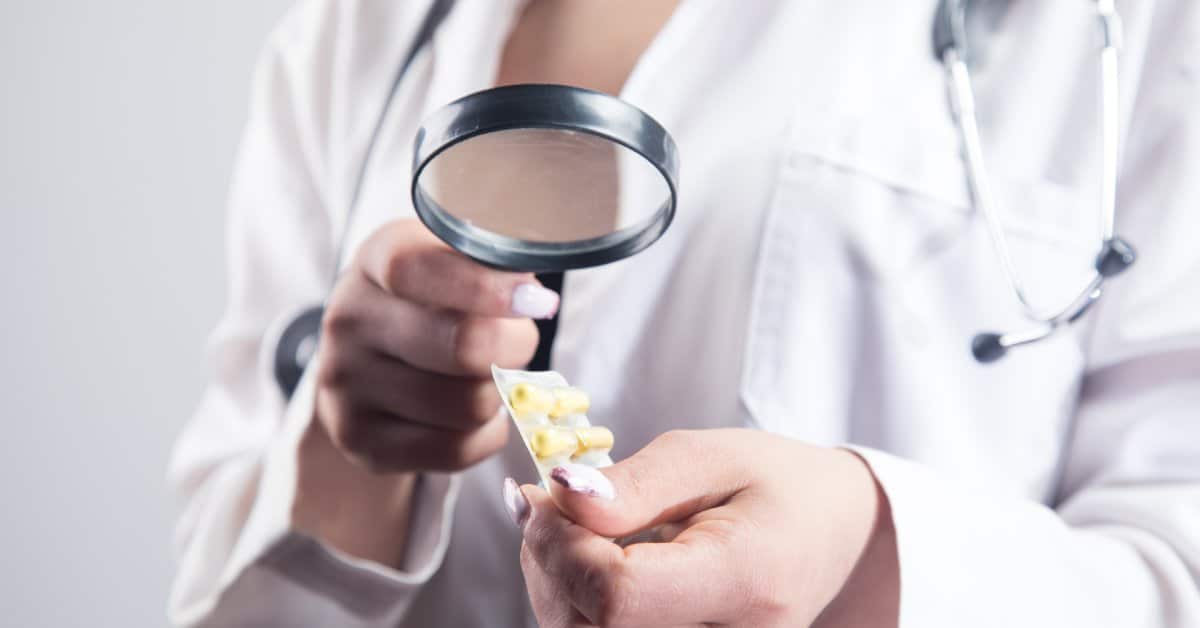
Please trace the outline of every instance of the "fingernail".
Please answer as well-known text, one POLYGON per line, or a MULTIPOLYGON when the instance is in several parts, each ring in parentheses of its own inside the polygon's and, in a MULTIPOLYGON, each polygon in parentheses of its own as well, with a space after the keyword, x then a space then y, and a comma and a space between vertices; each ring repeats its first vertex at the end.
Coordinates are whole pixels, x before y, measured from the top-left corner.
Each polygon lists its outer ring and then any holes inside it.
POLYGON ((509 477, 504 479, 503 490, 503 498, 507 509, 513 522, 520 529, 528 518, 531 511, 530 505, 528 501, 520 490, 516 481, 509 477))
POLYGON ((615 489, 610 480, 598 470, 589 466, 571 463, 554 468, 550 474, 551 479, 573 492, 609 500, 615 499, 615 489))
POLYGON ((537 319, 548 319, 553 317, 557 311, 560 300, 558 294, 540 285, 532 283, 527 283, 518 286, 513 293, 510 307, 515 315, 537 319))

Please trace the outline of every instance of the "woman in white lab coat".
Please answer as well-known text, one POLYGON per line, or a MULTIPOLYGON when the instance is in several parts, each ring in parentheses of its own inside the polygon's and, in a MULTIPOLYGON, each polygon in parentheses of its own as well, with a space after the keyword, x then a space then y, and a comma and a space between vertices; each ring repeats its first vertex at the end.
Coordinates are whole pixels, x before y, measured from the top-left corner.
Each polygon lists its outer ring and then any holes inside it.
MULTIPOLYGON (((172 621, 185 625, 444 626, 689 625, 1200 626, 1200 122, 1200 6, 1191 0, 1122 2, 1126 25, 1118 231, 1139 248, 1140 259, 1080 325, 990 365, 976 364, 966 347, 976 330, 1020 328, 1023 320, 970 201, 941 71, 928 43, 935 2, 647 1, 461 0, 414 63, 389 110, 353 222, 344 210, 390 82, 429 2, 307 0, 292 11, 264 49, 234 181, 230 217, 230 297, 212 346, 214 379, 174 454, 171 479, 186 500, 178 525, 179 569, 170 604, 172 621), (406 187, 412 138, 423 115, 468 92, 512 82, 564 82, 618 93, 662 122, 677 139, 683 161, 679 215, 664 239, 633 259, 566 275, 561 300, 530 276, 484 270, 440 244, 413 220, 406 187), (551 365, 593 395, 593 418, 614 428, 619 464, 600 475, 567 468, 553 495, 504 480, 532 478, 484 377, 488 363, 522 367, 540 341, 532 321, 558 314, 551 365), (270 374, 269 329, 329 294, 329 271, 343 233, 351 244, 329 306, 319 353, 290 401, 279 394, 270 374), (663 522, 669 543, 619 548, 603 540, 663 522)), ((1095 253, 1099 150, 1094 11, 1084 3, 999 2, 976 75, 984 142, 1015 262, 1035 302, 1054 304, 1074 287, 1095 253)))

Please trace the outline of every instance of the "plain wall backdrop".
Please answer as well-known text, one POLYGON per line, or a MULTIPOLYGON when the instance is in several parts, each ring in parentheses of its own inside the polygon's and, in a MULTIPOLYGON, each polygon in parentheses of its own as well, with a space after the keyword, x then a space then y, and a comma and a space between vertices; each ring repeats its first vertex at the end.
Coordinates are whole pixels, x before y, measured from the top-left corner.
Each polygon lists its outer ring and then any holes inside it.
POLYGON ((172 566, 170 539, 175 504, 165 487, 164 474, 171 444, 196 403, 208 369, 203 360, 204 340, 223 307, 225 198, 232 158, 244 118, 252 65, 262 40, 290 3, 286 0, 209 0, 205 2, 167 2, 163 0, 0 0, 0 283, 4 294, 0 311, 0 509, 0 624, 7 626, 163 626, 172 566))

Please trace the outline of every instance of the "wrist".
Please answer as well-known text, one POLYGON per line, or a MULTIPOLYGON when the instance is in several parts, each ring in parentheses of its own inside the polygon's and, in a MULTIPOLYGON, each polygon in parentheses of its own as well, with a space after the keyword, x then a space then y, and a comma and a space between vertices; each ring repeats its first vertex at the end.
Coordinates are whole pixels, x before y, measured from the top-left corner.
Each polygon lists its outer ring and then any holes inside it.
POLYGON ((827 606, 814 624, 819 627, 846 626, 869 627, 898 625, 900 579, 895 530, 889 500, 865 461, 855 453, 847 451, 868 474, 870 483, 865 489, 865 500, 871 506, 863 511, 868 530, 855 562, 839 592, 827 606))
POLYGON ((403 565, 418 474, 412 472, 380 474, 371 472, 352 462, 334 446, 321 422, 313 419, 300 442, 297 457, 296 491, 291 513, 291 522, 294 529, 309 535, 343 553, 398 569, 403 565))

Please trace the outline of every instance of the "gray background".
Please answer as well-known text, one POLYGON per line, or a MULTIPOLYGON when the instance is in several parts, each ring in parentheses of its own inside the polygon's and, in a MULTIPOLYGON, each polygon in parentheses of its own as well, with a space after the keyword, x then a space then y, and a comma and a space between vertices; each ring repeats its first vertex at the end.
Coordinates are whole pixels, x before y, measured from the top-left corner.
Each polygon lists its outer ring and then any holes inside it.
POLYGON ((172 573, 170 534, 175 505, 165 489, 164 472, 171 443, 196 402, 206 373, 202 346, 223 305, 223 207, 231 161, 244 115, 252 64, 262 39, 290 3, 286 0, 208 0, 200 3, 153 0, 0 0, 0 284, 3 294, 0 321, 0 493, 0 624, 11 626, 164 626, 165 600, 172 573))

